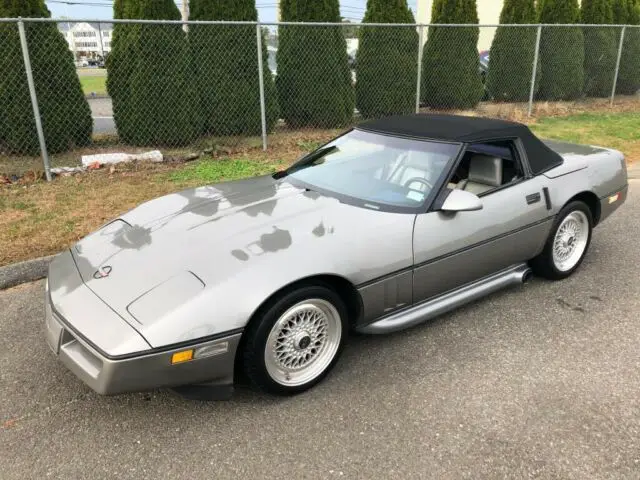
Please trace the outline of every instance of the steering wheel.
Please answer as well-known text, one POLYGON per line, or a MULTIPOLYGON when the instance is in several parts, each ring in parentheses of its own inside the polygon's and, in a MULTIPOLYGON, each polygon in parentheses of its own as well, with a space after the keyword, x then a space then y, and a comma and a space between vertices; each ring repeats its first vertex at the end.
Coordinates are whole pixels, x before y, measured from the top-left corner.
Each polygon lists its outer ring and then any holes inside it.
POLYGON ((410 188, 410 186, 414 183, 420 183, 424 185, 429 189, 433 189, 433 185, 423 177, 413 177, 406 181, 404 185, 405 188, 410 188))

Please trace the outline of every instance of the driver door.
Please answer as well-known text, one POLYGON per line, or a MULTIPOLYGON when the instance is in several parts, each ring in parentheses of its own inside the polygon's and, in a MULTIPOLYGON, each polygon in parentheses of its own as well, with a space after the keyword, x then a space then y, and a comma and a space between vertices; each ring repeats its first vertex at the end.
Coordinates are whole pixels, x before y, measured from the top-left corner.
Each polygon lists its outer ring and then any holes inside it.
MULTIPOLYGON (((528 177, 514 145, 509 145, 510 155, 501 153, 504 162, 517 162, 500 167, 507 175, 498 174, 497 183, 478 194, 483 204, 482 210, 463 212, 446 212, 434 211, 416 216, 413 241, 414 249, 414 302, 420 302, 444 293, 519 263, 528 261, 542 250, 553 220, 546 205, 544 191, 546 176, 528 177)), ((459 183, 477 184, 472 181, 477 179, 490 183, 494 179, 482 180, 482 174, 473 179, 468 165, 471 158, 480 154, 468 151, 464 154, 468 160, 464 166, 465 156, 458 169, 459 183)), ((450 184, 449 188, 460 188, 450 184)))

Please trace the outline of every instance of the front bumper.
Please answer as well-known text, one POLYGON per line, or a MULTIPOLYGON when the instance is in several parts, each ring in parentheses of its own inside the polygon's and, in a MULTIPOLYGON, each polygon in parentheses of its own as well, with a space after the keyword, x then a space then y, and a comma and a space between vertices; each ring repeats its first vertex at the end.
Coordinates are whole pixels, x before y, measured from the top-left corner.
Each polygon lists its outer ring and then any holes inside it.
POLYGON ((45 291, 45 308, 46 340, 52 351, 67 368, 97 393, 107 395, 189 385, 206 385, 207 388, 232 391, 235 356, 242 332, 234 332, 226 335, 163 348, 151 348, 131 354, 109 355, 99 347, 99 338, 93 335, 90 341, 75 325, 87 325, 87 319, 74 323, 74 318, 65 318, 55 307, 49 291, 49 280, 47 280, 45 291), (171 362, 173 354, 191 348, 195 349, 204 346, 213 347, 207 350, 215 352, 215 354, 175 364, 171 362))

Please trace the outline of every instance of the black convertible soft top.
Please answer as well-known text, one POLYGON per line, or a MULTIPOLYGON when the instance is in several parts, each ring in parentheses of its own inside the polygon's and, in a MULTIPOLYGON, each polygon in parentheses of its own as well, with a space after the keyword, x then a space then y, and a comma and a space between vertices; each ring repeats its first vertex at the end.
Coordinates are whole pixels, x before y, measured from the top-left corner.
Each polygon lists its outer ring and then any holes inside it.
POLYGON ((537 138, 526 125, 520 123, 490 118, 437 114, 415 114, 411 115, 398 115, 362 122, 356 128, 369 131, 393 135, 465 143, 474 143, 519 138, 525 148, 529 164, 534 174, 538 174, 563 163, 562 157, 537 138))

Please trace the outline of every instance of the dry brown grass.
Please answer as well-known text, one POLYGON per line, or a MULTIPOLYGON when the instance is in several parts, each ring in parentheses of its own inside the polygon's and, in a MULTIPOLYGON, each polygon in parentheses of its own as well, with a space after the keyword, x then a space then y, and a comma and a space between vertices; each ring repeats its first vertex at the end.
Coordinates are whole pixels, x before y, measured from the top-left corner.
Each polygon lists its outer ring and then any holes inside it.
POLYGON ((448 111, 448 113, 456 113, 473 116, 481 116, 499 118, 530 124, 544 118, 569 116, 588 113, 597 113, 608 114, 636 112, 640 112, 640 95, 633 96, 617 96, 612 107, 608 98, 590 98, 573 101, 543 102, 535 102, 531 118, 528 114, 528 103, 481 103, 475 110, 463 110, 454 112, 448 111))
MULTIPOLYGON (((57 253, 109 220, 145 201, 178 190, 204 183, 196 176, 184 178, 171 175, 190 167, 183 164, 153 164, 137 163, 118 166, 111 174, 107 168, 74 176, 57 178, 52 182, 35 181, 33 176, 17 184, 6 186, 0 185, 0 266, 27 259, 57 253)), ((264 152, 259 141, 249 141, 230 146, 220 145, 210 154, 200 159, 200 163, 220 161, 240 158, 245 163, 262 165, 263 169, 277 170, 286 167, 302 154, 334 136, 338 132, 331 130, 310 130, 306 131, 280 133, 272 137, 268 151, 264 152)), ((232 171, 225 179, 230 180, 234 175, 232 171)))

